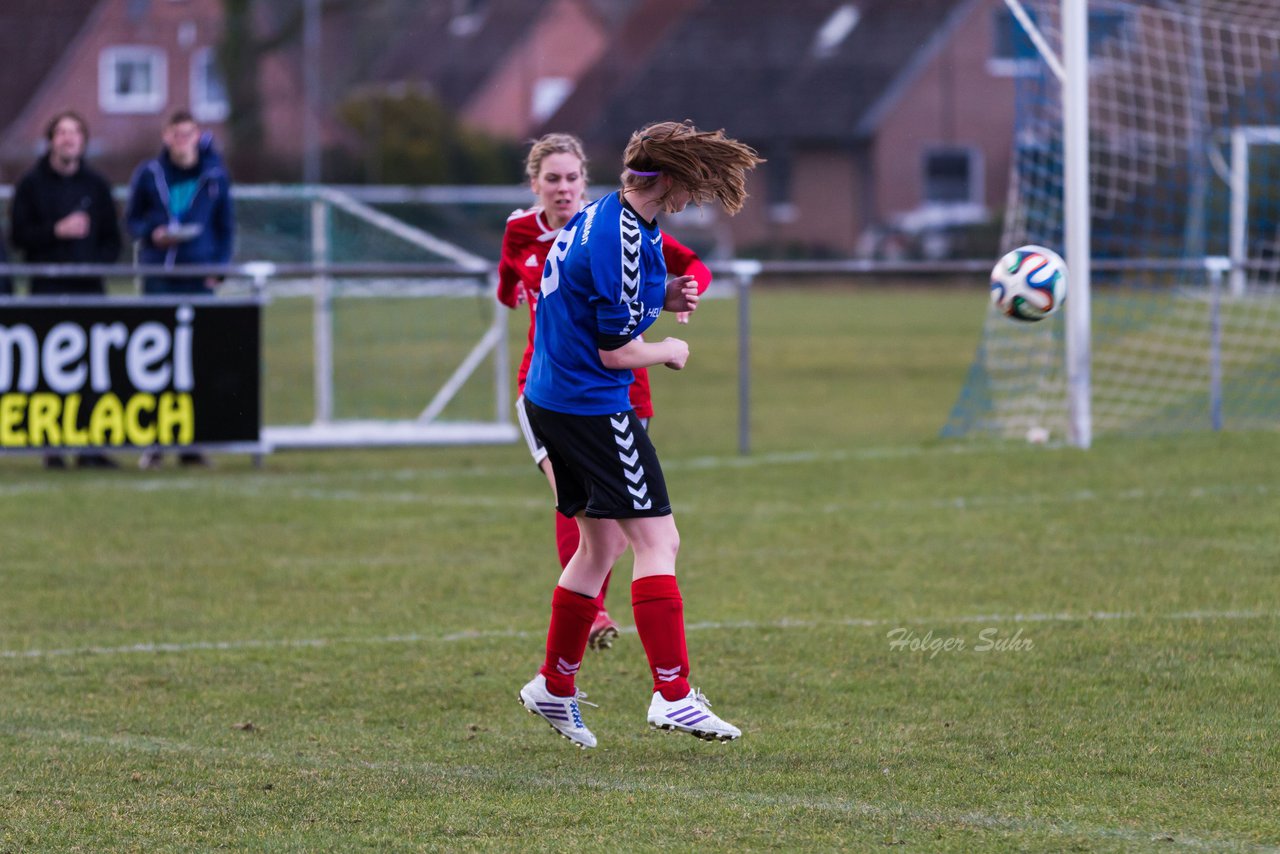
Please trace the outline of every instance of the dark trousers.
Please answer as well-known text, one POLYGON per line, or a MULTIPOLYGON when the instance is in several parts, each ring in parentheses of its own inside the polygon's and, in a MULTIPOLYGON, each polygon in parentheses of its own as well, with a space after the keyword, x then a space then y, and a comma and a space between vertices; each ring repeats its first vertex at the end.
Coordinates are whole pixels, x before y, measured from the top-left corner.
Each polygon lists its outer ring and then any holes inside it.
POLYGON ((208 296, 214 292, 206 286, 204 278, 196 277, 150 277, 144 280, 143 291, 145 295, 199 295, 208 296))

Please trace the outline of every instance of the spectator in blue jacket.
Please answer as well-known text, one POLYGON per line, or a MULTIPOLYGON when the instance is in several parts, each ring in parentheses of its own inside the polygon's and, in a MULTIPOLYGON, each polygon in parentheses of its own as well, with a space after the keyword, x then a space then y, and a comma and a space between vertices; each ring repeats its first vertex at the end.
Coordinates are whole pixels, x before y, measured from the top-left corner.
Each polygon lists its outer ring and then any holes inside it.
MULTIPOLYGON (((173 276, 148 276, 143 283, 145 295, 210 295, 217 284, 217 276, 178 276, 181 265, 212 265, 229 263, 233 255, 234 219, 230 178, 208 134, 203 134, 193 115, 183 109, 170 115, 163 132, 164 148, 158 156, 141 164, 133 175, 125 217, 128 230, 139 244, 138 263, 174 269, 173 276)), ((142 469, 156 469, 163 463, 160 451, 154 447, 143 454, 138 463, 142 469)), ((200 452, 188 451, 177 455, 181 465, 211 465, 207 457, 200 452)))
MULTIPOLYGON (((233 254, 234 220, 230 178, 209 134, 203 133, 191 113, 181 109, 170 116, 163 131, 163 152, 140 165, 133 175, 125 218, 129 233, 139 242, 139 264, 173 268, 193 264, 208 265, 229 263, 233 254)), ((145 294, 209 294, 217 283, 216 277, 173 276, 148 276, 144 282, 145 294)))

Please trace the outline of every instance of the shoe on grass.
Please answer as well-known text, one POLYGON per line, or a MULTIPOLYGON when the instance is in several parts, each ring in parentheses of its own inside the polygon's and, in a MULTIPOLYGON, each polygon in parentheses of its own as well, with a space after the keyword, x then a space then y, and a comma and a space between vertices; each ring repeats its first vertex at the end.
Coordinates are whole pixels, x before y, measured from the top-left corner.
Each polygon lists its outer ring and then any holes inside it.
POLYGON ((119 469, 119 465, 116 461, 104 454, 96 453, 87 453, 77 456, 76 461, 77 468, 119 469))
POLYGON ((648 721, 651 726, 663 730, 685 732, 707 741, 732 741, 742 736, 741 730, 725 721, 710 711, 710 703, 700 690, 694 689, 686 697, 673 701, 668 701, 658 692, 654 692, 648 712, 648 721))
POLYGON ((597 741, 595 737, 582 721, 578 701, 585 700, 586 694, 579 689, 573 697, 563 697, 552 694, 547 689, 545 676, 539 673, 519 691, 519 700, 527 711, 542 718, 560 735, 582 749, 596 747, 597 741))
POLYGON ((618 626, 602 608, 598 613, 592 625, 588 638, 588 645, 590 649, 602 650, 611 648, 619 633, 618 626))

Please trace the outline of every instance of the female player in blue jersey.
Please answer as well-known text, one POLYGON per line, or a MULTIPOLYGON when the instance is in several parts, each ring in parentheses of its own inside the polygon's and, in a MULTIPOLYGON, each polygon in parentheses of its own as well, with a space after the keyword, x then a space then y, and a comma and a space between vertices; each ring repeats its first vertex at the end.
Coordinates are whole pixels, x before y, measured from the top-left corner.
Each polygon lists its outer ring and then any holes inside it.
POLYGON ((675 575, 679 538, 658 457, 627 396, 635 368, 662 365, 680 371, 689 357, 688 343, 673 337, 649 343, 640 337, 662 311, 695 310, 699 295, 692 275, 668 280, 656 216, 681 211, 687 204, 719 201, 731 215, 745 202, 745 172, 762 162, 753 149, 718 132, 702 132, 689 123, 661 122, 633 133, 623 157, 622 189, 587 206, 562 228, 544 264, 533 357, 524 392, 529 423, 549 454, 557 486, 557 509, 578 523, 582 540, 554 590, 545 659, 539 673, 519 691, 522 704, 579 747, 595 747, 596 739, 582 721, 575 680, 598 609, 596 597, 613 564, 630 545, 635 557, 631 598, 635 622, 655 683, 647 721, 658 728, 688 732, 705 740, 729 741, 742 735, 740 730, 711 712, 705 696, 690 687, 682 602, 675 575))

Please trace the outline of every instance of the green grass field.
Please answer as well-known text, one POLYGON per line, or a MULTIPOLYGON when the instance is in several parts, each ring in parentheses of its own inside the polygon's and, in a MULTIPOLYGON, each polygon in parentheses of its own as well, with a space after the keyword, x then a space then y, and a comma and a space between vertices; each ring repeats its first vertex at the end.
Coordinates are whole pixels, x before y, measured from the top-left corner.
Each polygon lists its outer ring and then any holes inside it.
MULTIPOLYGON (((737 456, 735 303, 709 300, 687 331, 695 353, 686 372, 657 374, 654 428, 684 540, 680 567, 695 682, 746 736, 723 746, 645 729, 650 677, 637 636, 625 631, 613 651, 589 654, 578 682, 598 704, 583 711, 602 746, 581 753, 519 708, 514 695, 539 664, 555 567, 549 492, 520 447, 277 454, 256 470, 245 457, 223 457, 214 471, 43 472, 34 458, 0 459, 0 851, 655 850, 1166 851, 1254 851, 1280 847, 1278 713, 1280 698, 1278 433, 1099 439, 1092 450, 936 439, 966 372, 986 305, 981 290, 759 288, 754 298, 752 455, 737 456)), ((611 611, 629 626, 625 570, 611 592, 611 611)))

